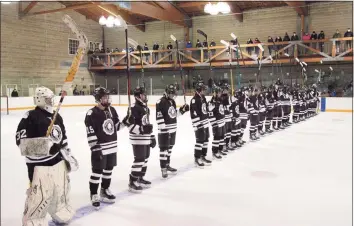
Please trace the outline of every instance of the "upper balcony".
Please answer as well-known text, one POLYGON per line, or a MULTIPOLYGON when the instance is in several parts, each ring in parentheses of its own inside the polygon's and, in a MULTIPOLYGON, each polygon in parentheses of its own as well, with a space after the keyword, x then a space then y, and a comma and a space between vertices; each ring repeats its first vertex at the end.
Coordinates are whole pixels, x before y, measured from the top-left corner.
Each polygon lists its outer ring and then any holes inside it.
MULTIPOLYGON (((316 63, 332 61, 340 61, 353 62, 353 37, 346 38, 299 41, 294 41, 270 43, 260 43, 265 52, 260 51, 258 44, 241 44, 239 47, 235 45, 229 47, 221 46, 210 47, 210 58, 209 60, 207 48, 189 48, 166 50, 150 51, 141 51, 142 58, 139 51, 129 52, 129 59, 130 69, 134 70, 138 70, 142 68, 141 61, 144 69, 175 68, 179 66, 177 59, 177 54, 180 56, 182 68, 187 68, 210 67, 226 67, 232 65, 238 65, 242 66, 264 64, 296 64, 296 58, 307 63, 316 63), (270 56, 269 49, 272 51, 270 56), (230 55, 230 48, 232 53, 230 55)), ((110 69, 125 70, 127 66, 127 57, 125 52, 119 52, 115 53, 95 53, 89 55, 89 70, 105 70, 110 69)))

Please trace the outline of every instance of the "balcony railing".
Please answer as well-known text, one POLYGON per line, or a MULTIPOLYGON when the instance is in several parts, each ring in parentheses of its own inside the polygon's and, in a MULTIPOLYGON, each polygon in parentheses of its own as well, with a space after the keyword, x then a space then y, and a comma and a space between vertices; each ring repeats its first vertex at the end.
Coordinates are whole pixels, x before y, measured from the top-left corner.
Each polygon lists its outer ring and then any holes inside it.
MULTIPOLYGON (((324 61, 353 61, 353 37, 346 38, 329 39, 300 41, 295 41, 268 43, 258 43, 263 47, 264 52, 260 51, 258 44, 242 44, 238 46, 234 45, 229 47, 221 46, 210 47, 209 56, 207 48, 190 48, 166 50, 160 50, 156 51, 152 50, 146 51, 142 51, 142 57, 140 57, 140 52, 129 52, 129 61, 131 69, 141 69, 141 60, 144 68, 173 68, 178 67, 177 54, 180 56, 183 68, 200 67, 208 67, 210 64, 214 67, 220 67, 234 65, 244 66, 249 65, 280 63, 288 63, 292 64, 296 63, 295 58, 310 63, 324 61)), ((121 52, 115 53, 95 53, 89 55, 89 70, 96 70, 115 69, 122 70, 126 69, 127 61, 126 53, 121 52)))

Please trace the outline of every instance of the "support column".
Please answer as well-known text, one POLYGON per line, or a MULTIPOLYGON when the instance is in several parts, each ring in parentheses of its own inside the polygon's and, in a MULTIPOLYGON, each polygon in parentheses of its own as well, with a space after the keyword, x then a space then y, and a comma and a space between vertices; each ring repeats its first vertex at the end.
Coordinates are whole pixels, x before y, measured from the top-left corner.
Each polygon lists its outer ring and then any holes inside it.
POLYGON ((305 30, 305 16, 303 15, 301 15, 301 35, 300 39, 301 41, 302 37, 306 31, 305 30))

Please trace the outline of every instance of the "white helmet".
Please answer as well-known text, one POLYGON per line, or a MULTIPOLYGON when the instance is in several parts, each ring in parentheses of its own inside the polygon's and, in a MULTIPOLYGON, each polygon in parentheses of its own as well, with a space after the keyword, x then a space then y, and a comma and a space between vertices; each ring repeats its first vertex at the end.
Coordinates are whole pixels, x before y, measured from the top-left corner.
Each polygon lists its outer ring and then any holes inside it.
POLYGON ((39 87, 37 88, 36 88, 34 96, 34 104, 39 107, 45 110, 50 113, 53 113, 54 101, 55 94, 48 88, 44 87, 39 87))

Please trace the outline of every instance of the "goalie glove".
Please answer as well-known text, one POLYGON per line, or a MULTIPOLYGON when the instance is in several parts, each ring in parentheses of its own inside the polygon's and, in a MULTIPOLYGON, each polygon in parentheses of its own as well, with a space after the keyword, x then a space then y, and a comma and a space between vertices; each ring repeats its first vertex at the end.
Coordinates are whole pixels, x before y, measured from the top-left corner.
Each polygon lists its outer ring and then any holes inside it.
POLYGON ((68 172, 77 171, 79 167, 78 161, 76 159, 71 153, 71 149, 69 148, 62 148, 60 151, 66 164, 68 172))

